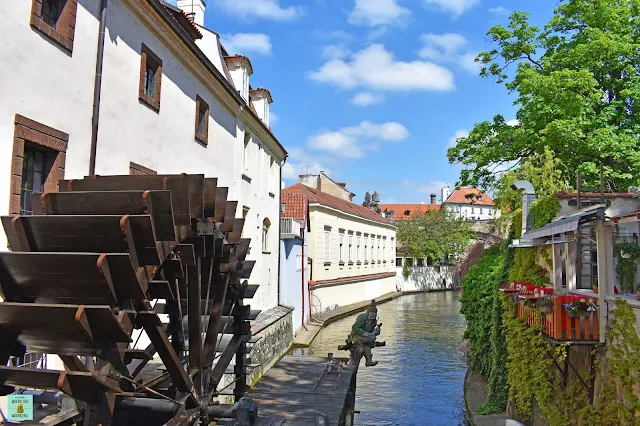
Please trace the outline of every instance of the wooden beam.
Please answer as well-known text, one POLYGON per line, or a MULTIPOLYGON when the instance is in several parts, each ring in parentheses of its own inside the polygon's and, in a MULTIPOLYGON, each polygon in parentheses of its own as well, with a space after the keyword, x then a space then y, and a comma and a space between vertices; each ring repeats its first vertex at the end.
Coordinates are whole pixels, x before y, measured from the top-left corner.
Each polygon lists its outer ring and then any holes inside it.
POLYGON ((229 282, 228 274, 222 285, 217 285, 212 288, 212 295, 213 303, 207 327, 203 349, 203 366, 206 368, 211 368, 215 354, 215 347, 220 329, 220 324, 226 299, 227 290, 229 282))
POLYGON ((237 350, 243 342, 248 341, 248 336, 233 336, 231 340, 218 360, 211 373, 209 380, 212 389, 215 389, 220 381, 230 363, 235 355, 237 350))
MULTIPOLYGON (((188 310, 189 320, 188 324, 189 342, 189 369, 192 376, 200 371, 202 364, 202 337, 201 322, 200 318, 201 314, 201 263, 201 258, 198 258, 196 266, 187 266, 188 291, 187 295, 188 299, 188 310)), ((201 375, 199 380, 195 380, 195 388, 198 395, 202 395, 202 388, 201 375)))
POLYGON ((191 380, 183 367, 166 334, 163 325, 157 315, 153 312, 142 311, 138 315, 150 340, 163 362, 177 389, 183 392, 192 393, 194 388, 191 380))

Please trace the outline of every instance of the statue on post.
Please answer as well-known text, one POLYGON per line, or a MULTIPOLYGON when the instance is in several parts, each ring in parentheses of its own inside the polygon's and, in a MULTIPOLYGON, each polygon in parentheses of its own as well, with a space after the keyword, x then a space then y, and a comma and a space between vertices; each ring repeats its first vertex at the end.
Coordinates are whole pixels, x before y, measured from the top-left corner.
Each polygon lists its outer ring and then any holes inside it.
POLYGON ((346 344, 338 347, 339 350, 349 350, 351 353, 351 363, 355 365, 359 364, 361 358, 365 356, 365 366, 369 367, 377 365, 379 361, 373 361, 372 348, 380 346, 385 346, 385 342, 380 342, 376 341, 378 335, 380 335, 382 323, 378 323, 377 309, 375 300, 372 300, 370 305, 366 312, 362 313, 357 316, 350 333, 345 342, 346 344))

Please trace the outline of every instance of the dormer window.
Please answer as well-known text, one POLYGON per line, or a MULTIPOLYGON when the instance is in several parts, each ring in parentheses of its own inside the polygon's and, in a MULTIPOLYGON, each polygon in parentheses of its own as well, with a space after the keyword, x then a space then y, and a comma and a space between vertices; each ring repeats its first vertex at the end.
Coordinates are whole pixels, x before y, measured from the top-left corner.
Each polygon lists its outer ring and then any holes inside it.
POLYGON ((404 213, 405 216, 410 216, 410 210, 406 210, 404 213))

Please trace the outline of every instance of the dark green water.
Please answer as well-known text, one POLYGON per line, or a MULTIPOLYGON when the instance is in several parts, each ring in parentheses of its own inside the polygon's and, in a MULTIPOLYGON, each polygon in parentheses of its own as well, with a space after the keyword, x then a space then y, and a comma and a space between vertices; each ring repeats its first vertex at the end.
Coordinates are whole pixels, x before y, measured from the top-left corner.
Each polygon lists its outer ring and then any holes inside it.
MULTIPOLYGON (((383 325, 380 340, 386 341, 387 346, 374 349, 374 359, 381 362, 374 368, 365 368, 363 361, 357 377, 356 409, 362 412, 356 415, 355 424, 361 426, 415 426, 466 425, 466 417, 463 394, 463 385, 466 366, 460 347, 465 326, 463 317, 459 312, 459 292, 427 293, 404 296, 379 306, 379 314, 383 325)), ((337 346, 343 343, 355 318, 354 316, 336 322, 321 331, 309 349, 311 355, 324 356, 331 351, 337 356, 347 356, 346 352, 337 351, 337 346)))

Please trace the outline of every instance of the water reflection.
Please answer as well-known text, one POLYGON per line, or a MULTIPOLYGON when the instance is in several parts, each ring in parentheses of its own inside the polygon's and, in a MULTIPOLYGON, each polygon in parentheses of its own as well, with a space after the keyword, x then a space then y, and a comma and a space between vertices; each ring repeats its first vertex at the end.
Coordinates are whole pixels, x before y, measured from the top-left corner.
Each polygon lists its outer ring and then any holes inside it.
MULTIPOLYGON (((465 326, 463 318, 459 311, 459 293, 427 293, 404 296, 379 306, 379 314, 383 323, 381 339, 387 341, 387 346, 374 349, 374 359, 381 362, 374 368, 361 368, 358 374, 356 409, 362 412, 356 415, 356 426, 466 425, 463 392, 463 384, 466 366, 459 348, 465 326)), ((343 343, 355 318, 352 316, 336 322, 321 331, 308 350, 310 355, 323 356, 332 351, 336 356, 346 356, 346 352, 339 352, 336 347, 343 343)))

